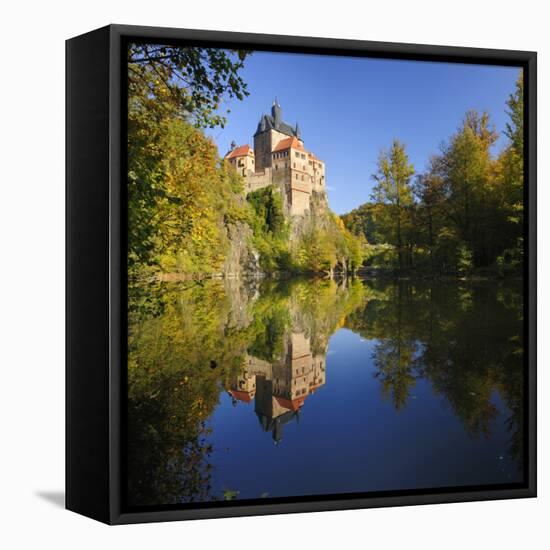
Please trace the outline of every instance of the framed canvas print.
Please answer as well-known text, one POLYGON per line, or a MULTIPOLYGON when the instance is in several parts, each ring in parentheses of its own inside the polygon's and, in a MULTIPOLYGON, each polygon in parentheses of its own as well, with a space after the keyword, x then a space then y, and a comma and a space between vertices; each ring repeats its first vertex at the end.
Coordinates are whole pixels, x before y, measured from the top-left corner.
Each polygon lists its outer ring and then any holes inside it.
POLYGON ((536 54, 531 52, 412 45, 113 25, 67 41, 67 508, 110 524, 536 496, 536 54))

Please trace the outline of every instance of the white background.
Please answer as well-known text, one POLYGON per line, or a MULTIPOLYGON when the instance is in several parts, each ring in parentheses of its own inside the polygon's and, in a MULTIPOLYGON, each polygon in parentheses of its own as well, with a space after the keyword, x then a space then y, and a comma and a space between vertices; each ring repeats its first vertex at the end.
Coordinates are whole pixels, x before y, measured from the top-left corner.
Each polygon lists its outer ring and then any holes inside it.
POLYGON ((542 0, 457 1, 391 0, 371 2, 273 0, 269 2, 234 0, 153 1, 149 0, 44 1, 3 0, 0 10, 2 24, 0 148, 0 182, 1 372, 0 415, 1 423, 0 544, 4 549, 41 547, 82 548, 222 547, 301 548, 488 548, 500 550, 520 547, 549 548, 550 513, 547 462, 549 441, 541 435, 547 424, 549 407, 541 396, 546 388, 543 311, 548 304, 548 285, 539 287, 539 494, 538 499, 202 521, 111 528, 64 510, 61 505, 64 482, 64 40, 109 23, 152 25, 495 48, 537 50, 539 56, 539 281, 548 277, 548 247, 543 248, 544 238, 549 237, 548 194, 544 178, 549 172, 548 140, 549 112, 545 103, 549 71, 548 20, 542 0))

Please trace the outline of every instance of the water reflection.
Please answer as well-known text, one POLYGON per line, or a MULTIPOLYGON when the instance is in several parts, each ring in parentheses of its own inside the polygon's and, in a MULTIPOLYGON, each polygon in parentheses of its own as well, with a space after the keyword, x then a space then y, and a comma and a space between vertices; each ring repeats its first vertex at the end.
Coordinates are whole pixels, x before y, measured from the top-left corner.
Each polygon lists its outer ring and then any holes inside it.
POLYGON ((523 435, 522 299, 520 285, 488 283, 294 280, 247 285, 236 281, 154 285, 141 288, 130 299, 127 499, 130 505, 158 505, 233 498, 246 498, 515 482, 522 481, 523 435), (261 478, 247 474, 261 467, 261 478))
POLYGON ((325 353, 312 354, 310 338, 306 334, 289 331, 284 340, 284 350, 276 361, 268 361, 246 354, 243 368, 230 385, 229 393, 235 406, 238 401, 248 403, 255 399, 255 411, 263 431, 272 433, 273 440, 278 443, 282 440, 283 426, 293 420, 298 421, 300 410, 306 398, 325 383, 325 353))

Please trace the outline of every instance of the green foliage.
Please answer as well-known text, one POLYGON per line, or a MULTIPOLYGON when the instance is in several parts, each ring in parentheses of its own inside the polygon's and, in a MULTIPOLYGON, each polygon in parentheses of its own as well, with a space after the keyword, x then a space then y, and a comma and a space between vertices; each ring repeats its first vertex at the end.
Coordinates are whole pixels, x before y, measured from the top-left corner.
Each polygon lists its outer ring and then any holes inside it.
POLYGON ((346 273, 354 273, 362 264, 365 252, 366 241, 362 235, 355 235, 347 230, 341 218, 329 211, 324 217, 319 220, 313 219, 307 228, 293 244, 293 251, 292 256, 296 270, 308 273, 330 273, 334 271, 346 273))
POLYGON ((133 128, 130 141, 128 196, 129 200, 129 267, 131 275, 138 275, 146 265, 155 266, 165 271, 179 271, 187 273, 205 273, 221 271, 230 245, 227 236, 227 226, 247 218, 246 206, 242 197, 240 182, 233 173, 220 164, 215 146, 200 132, 181 119, 170 117, 149 124, 149 120, 137 119, 131 112, 130 117, 133 128), (137 134, 146 136, 138 144, 131 139, 137 134))
POLYGON ((314 273, 329 272, 336 262, 336 251, 335 244, 330 238, 329 234, 317 227, 313 227, 302 236, 296 250, 296 263, 301 271, 314 273))
POLYGON ((286 225, 281 196, 273 186, 269 186, 248 194, 247 199, 253 208, 258 218, 261 230, 265 233, 270 233, 275 236, 282 235, 286 235, 286 225))
POLYGON ((241 366, 243 333, 235 329, 230 332, 231 345, 219 346, 231 311, 231 304, 222 287, 212 284, 206 290, 202 285, 164 287, 148 291, 162 303, 162 315, 140 314, 131 315, 129 321, 128 358, 128 488, 130 501, 142 504, 175 503, 197 499, 204 500, 209 499, 210 468, 208 462, 212 449, 206 440, 209 430, 206 421, 219 398, 218 384, 222 372, 208 368, 212 361, 223 364, 226 375, 241 366))
POLYGON ((267 361, 271 361, 283 352, 284 338, 291 324, 291 321, 285 297, 275 293, 270 301, 259 301, 255 306, 254 311, 253 330, 255 337, 249 347, 249 353, 254 356, 267 361))
POLYGON ((224 490, 238 492, 236 488, 212 489, 212 458, 223 449, 213 448, 211 417, 224 391, 232 386, 250 356, 281 365, 287 361, 291 334, 302 334, 309 340, 313 356, 325 355, 329 339, 339 328, 349 329, 371 342, 374 372, 382 394, 395 409, 403 410, 415 396, 416 381, 422 378, 448 403, 471 437, 489 435, 496 415, 495 391, 513 413, 508 420, 509 452, 521 462, 523 426, 523 295, 519 281, 452 284, 402 280, 394 281, 380 279, 371 281, 295 278, 281 281, 265 280, 255 288, 240 287, 238 281, 206 281, 144 286, 143 293, 149 295, 147 302, 160 304, 150 312, 131 306, 128 346, 128 497, 131 504, 148 505, 217 500, 225 498, 224 490))
POLYGON ((219 109, 222 102, 234 97, 241 100, 248 95, 247 87, 239 73, 244 65, 244 61, 250 53, 244 50, 227 50, 215 48, 183 47, 137 43, 131 43, 128 48, 128 76, 130 96, 138 92, 151 98, 158 103, 160 108, 166 108, 187 120, 198 127, 214 127, 219 125, 223 127, 226 121, 225 117, 219 114, 219 109))
POLYGON ((405 145, 396 139, 389 150, 384 150, 380 153, 378 161, 378 171, 373 175, 376 185, 373 190, 373 197, 379 203, 384 203, 394 205, 398 207, 404 207, 409 206, 412 202, 412 192, 410 186, 410 180, 414 172, 414 167, 410 163, 405 150, 405 145))
POLYGON ((260 254, 260 262, 263 269, 268 272, 282 271, 296 273, 328 273, 335 269, 343 271, 354 271, 362 264, 365 241, 363 237, 357 236, 348 231, 339 217, 329 211, 316 215, 303 222, 303 231, 292 238, 290 224, 286 219, 280 191, 273 185, 247 194, 247 201, 254 212, 249 221, 253 229, 254 237, 254 245, 260 254))
POLYGON ((464 276, 469 275, 473 267, 473 254, 471 250, 467 245, 463 243, 458 247, 457 252, 457 271, 459 275, 464 276))
POLYGON ((497 187, 500 191, 499 195, 505 224, 506 231, 503 235, 507 240, 508 246, 497 259, 497 264, 501 274, 521 271, 523 256, 523 223, 524 161, 524 128, 523 123, 524 117, 523 94, 523 73, 521 73, 516 85, 516 89, 507 102, 510 121, 506 127, 505 133, 510 142, 497 161, 497 187))
POLYGON ((476 437, 489 435, 498 411, 494 404, 494 392, 498 391, 514 414, 509 420, 510 440, 510 452, 521 462, 522 413, 523 385, 521 381, 523 371, 522 352, 522 293, 520 284, 437 284, 420 281, 413 283, 403 280, 396 282, 378 280, 368 283, 375 291, 364 306, 353 311, 346 318, 345 327, 375 342, 373 356, 382 395, 392 403, 396 409, 403 409, 413 396, 417 379, 429 380, 433 389, 444 397, 471 436, 476 437))
POLYGON ((389 244, 376 244, 372 245, 368 244, 366 248, 363 265, 370 267, 381 268, 386 268, 397 264, 397 255, 395 247, 389 244))
POLYGON ((130 303, 128 355, 128 497, 131 504, 148 505, 215 500, 238 496, 237 490, 215 493, 211 486, 211 456, 213 451, 208 420, 219 402, 221 390, 230 387, 249 355, 268 361, 285 362, 291 333, 307 333, 313 353, 325 352, 329 336, 345 321, 345 316, 360 304, 364 294, 363 286, 357 280, 344 287, 332 281, 294 279, 290 281, 264 281, 255 300, 237 282, 205 281, 180 284, 144 285, 138 296, 148 294, 148 303, 158 303, 157 308, 144 310, 130 303))
POLYGON ((359 235, 363 235, 367 242, 371 244, 378 244, 378 240, 377 227, 375 219, 375 213, 376 205, 368 203, 365 203, 348 213, 341 216, 341 218, 345 226, 352 234, 359 235))
POLYGON ((491 149, 497 138, 487 113, 467 112, 459 129, 441 148, 440 153, 431 158, 427 171, 416 176, 414 183, 410 184, 413 168, 408 162, 404 145, 395 140, 390 151, 381 151, 372 202, 363 205, 342 217, 347 228, 357 235, 367 236, 371 245, 389 244, 395 250, 371 248, 367 250, 366 261, 369 265, 413 269, 439 274, 467 275, 479 270, 491 270, 502 275, 520 273, 523 259, 523 81, 520 75, 514 92, 507 101, 509 120, 505 132, 509 142, 497 158, 492 156, 491 149))
POLYGON ((267 272, 271 273, 277 271, 288 271, 292 269, 289 245, 289 226, 284 214, 282 199, 279 191, 273 185, 247 194, 247 201, 251 208, 251 215, 249 221, 252 228, 254 237, 253 242, 254 246, 259 253, 261 267, 267 272))
POLYGON ((249 247, 249 256, 253 255, 252 246, 259 253, 261 268, 266 272, 329 271, 339 265, 345 270, 355 270, 362 262, 362 242, 349 232, 327 212, 325 223, 305 236, 302 248, 293 246, 280 192, 274 186, 251 193, 245 202, 242 179, 219 159, 216 148, 199 129, 224 124, 226 119, 219 111, 222 102, 233 97, 242 99, 248 94, 245 83, 239 75, 248 52, 192 47, 188 48, 159 45, 131 44, 128 51, 129 74, 128 155, 128 200, 129 204, 128 259, 130 286, 138 288, 141 280, 151 280, 158 271, 177 272, 193 276, 239 270, 241 266, 226 263, 243 257, 243 247, 249 247), (302 252, 299 258, 292 258, 297 248, 302 252), (313 248, 305 250, 305 243, 311 243, 313 248))
POLYGON ((500 276, 505 276, 509 274, 516 274, 521 272, 523 265, 523 238, 519 237, 515 246, 511 248, 504 250, 502 254, 498 256, 496 261, 498 272, 500 276))
POLYGON ((389 242, 396 246, 399 265, 400 270, 405 267, 405 262, 411 263, 410 256, 405 258, 406 251, 407 235, 410 229, 407 224, 408 220, 407 213, 413 204, 413 197, 410 183, 414 172, 414 167, 409 161, 404 144, 394 139, 390 150, 380 152, 377 172, 373 175, 376 185, 373 190, 372 198, 380 205, 387 206, 379 210, 382 225, 386 230, 389 242))
POLYGON ((128 263, 131 286, 139 278, 146 278, 159 269, 170 271, 178 270, 190 273, 219 271, 227 254, 227 225, 246 217, 240 179, 221 165, 214 145, 195 126, 213 126, 224 121, 215 111, 223 97, 243 98, 247 87, 238 75, 247 54, 216 49, 180 48, 134 44, 129 47, 128 146, 128 263))
POLYGON ((507 104, 509 109, 507 113, 510 119, 506 126, 505 134, 510 141, 510 147, 519 155, 523 155, 524 139, 524 94, 523 71, 521 71, 517 81, 515 91, 509 97, 507 104))

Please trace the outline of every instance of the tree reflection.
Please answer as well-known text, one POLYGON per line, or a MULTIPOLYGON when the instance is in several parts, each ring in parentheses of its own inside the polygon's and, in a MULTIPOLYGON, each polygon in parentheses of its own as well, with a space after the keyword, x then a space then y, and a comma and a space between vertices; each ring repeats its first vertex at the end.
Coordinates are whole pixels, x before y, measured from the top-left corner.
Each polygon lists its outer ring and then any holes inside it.
POLYGON ((249 286, 237 281, 208 281, 199 283, 165 284, 155 291, 154 299, 144 299, 148 289, 133 293, 140 301, 130 306, 128 374, 128 503, 138 505, 170 504, 223 498, 211 493, 211 473, 208 419, 219 402, 221 391, 228 389, 235 400, 256 400, 255 407, 262 429, 271 432, 276 443, 282 439, 282 426, 297 417, 306 397, 324 382, 325 354, 329 338, 349 311, 363 303, 364 288, 359 281, 342 284, 327 280, 295 280, 291 281, 267 281, 249 286))
POLYGON ((376 340, 373 358, 376 369, 375 376, 380 380, 383 395, 390 398, 397 409, 404 408, 417 379, 422 378, 429 381, 434 391, 442 396, 471 436, 490 436, 492 426, 499 413, 493 396, 497 391, 512 413, 507 422, 511 434, 510 455, 522 466, 523 355, 521 285, 468 284, 439 283, 400 281, 396 283, 372 283, 380 292, 380 297, 350 315, 345 326, 367 338, 376 340))
POLYGON ((209 419, 226 391, 234 402, 252 403, 261 429, 270 434, 276 444, 282 442, 286 423, 298 421, 310 395, 331 381, 327 368, 327 350, 330 336, 343 326, 374 342, 372 362, 382 395, 396 410, 405 411, 418 380, 428 381, 433 391, 441 396, 472 437, 489 437, 499 413, 497 393, 512 415, 505 421, 510 434, 509 453, 520 469, 523 463, 523 363, 522 302, 520 285, 470 284, 397 281, 268 280, 247 285, 238 281, 209 281, 148 286, 132 294, 129 315, 127 496, 129 505, 151 505, 222 499, 225 495, 213 493, 209 419))

